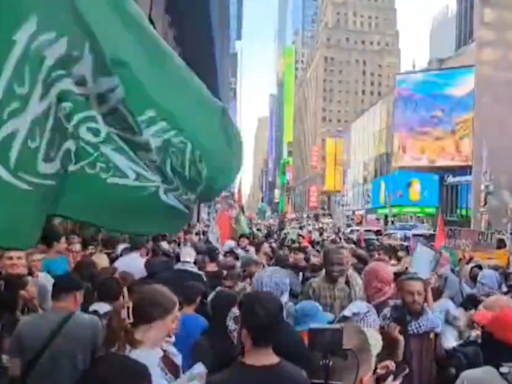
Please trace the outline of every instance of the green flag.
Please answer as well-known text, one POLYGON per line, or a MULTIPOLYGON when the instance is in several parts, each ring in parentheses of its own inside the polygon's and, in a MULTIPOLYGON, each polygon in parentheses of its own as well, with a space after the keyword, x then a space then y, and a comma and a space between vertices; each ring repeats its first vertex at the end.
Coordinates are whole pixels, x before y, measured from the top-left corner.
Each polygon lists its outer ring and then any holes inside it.
POLYGON ((59 215, 121 232, 144 234, 178 231, 192 216, 191 204, 212 200, 234 181, 241 165, 242 149, 240 134, 223 105, 210 94, 204 85, 154 31, 133 0, 2 0, 0 4, 0 202, 0 247, 25 248, 35 245, 47 215, 59 215))
POLYGON ((239 209, 235 218, 235 228, 237 235, 238 236, 239 236, 243 234, 249 234, 250 231, 247 218, 244 213, 241 209, 239 209))

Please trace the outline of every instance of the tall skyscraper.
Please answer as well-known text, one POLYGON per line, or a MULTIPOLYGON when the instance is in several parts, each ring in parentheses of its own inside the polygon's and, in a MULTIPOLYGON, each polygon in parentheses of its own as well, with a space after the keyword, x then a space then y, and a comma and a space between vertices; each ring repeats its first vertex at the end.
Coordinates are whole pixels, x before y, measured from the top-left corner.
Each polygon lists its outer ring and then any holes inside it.
POLYGON ((429 59, 443 59, 451 56, 455 52, 456 40, 456 11, 450 6, 446 5, 434 16, 430 32, 430 40, 429 59))
POLYGON ((470 44, 474 39, 474 20, 475 0, 457 0, 456 19, 456 50, 470 44))
POLYGON ((249 212, 256 212, 260 203, 262 202, 263 194, 267 180, 266 173, 266 161, 268 154, 268 145, 270 121, 269 117, 259 117, 254 139, 253 162, 253 174, 252 183, 246 205, 249 212))
POLYGON ((317 42, 306 66, 305 72, 296 87, 295 105, 294 156, 293 160, 296 182, 311 180, 311 152, 314 145, 320 145, 324 137, 341 135, 357 117, 383 97, 394 87, 395 76, 400 70, 400 52, 398 43, 397 14, 394 0, 383 2, 356 2, 349 0, 323 0, 317 42))

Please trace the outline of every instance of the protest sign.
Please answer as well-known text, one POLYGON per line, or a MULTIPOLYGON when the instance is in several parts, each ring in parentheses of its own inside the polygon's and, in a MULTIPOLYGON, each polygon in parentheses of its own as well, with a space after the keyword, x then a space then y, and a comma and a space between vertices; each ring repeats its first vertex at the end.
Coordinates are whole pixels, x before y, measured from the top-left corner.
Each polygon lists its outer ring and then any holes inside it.
POLYGON ((429 247, 425 244, 419 242, 416 246, 415 250, 412 256, 411 265, 411 272, 415 273, 419 276, 424 279, 429 279, 436 270, 440 259, 440 253, 434 249, 429 247))
POLYGON ((507 234, 501 231, 482 231, 474 229, 464 228, 448 227, 446 230, 446 242, 444 247, 448 252, 452 252, 456 254, 458 260, 474 259, 479 261, 486 265, 496 265, 509 268, 509 239, 507 234), (501 243, 500 247, 497 246, 501 243))

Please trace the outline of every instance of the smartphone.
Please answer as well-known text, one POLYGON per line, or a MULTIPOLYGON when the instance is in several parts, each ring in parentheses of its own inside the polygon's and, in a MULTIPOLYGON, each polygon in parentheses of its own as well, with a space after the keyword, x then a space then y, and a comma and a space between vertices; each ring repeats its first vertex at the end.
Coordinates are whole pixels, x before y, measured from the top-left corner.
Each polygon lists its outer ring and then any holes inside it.
POLYGON ((399 381, 403 379, 409 372, 409 370, 408 366, 404 364, 399 364, 401 365, 398 365, 393 373, 393 381, 399 381))

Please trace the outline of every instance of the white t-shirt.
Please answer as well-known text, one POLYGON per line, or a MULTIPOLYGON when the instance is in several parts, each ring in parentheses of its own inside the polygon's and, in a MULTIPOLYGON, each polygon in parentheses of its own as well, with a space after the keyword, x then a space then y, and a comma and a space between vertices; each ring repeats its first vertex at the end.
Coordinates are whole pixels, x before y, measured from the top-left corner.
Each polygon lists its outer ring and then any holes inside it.
MULTIPOLYGON (((127 351, 127 355, 136 360, 146 365, 147 366, 152 378, 151 384, 167 384, 174 383, 176 380, 167 370, 161 360, 164 353, 161 348, 150 348, 143 347, 127 351)), ((177 351, 169 345, 168 345, 166 349, 178 366, 181 366, 181 356, 177 355, 177 351)))
POLYGON ((36 278, 45 284, 51 292, 51 291, 53 287, 54 280, 48 273, 44 272, 39 272, 36 274, 36 278))
POLYGON ((136 280, 143 278, 147 276, 147 272, 145 266, 146 258, 142 257, 139 251, 135 251, 119 258, 113 265, 117 270, 119 272, 127 272, 133 275, 136 280))

